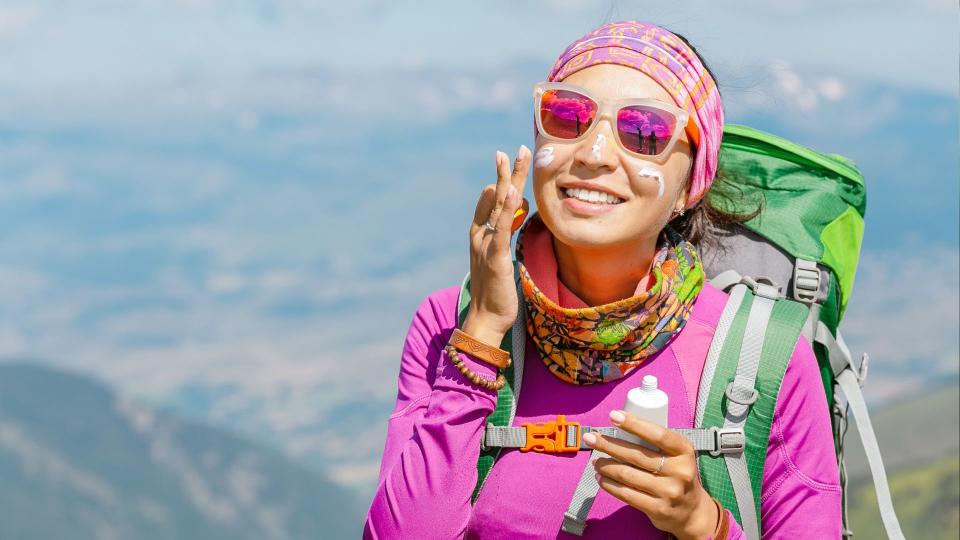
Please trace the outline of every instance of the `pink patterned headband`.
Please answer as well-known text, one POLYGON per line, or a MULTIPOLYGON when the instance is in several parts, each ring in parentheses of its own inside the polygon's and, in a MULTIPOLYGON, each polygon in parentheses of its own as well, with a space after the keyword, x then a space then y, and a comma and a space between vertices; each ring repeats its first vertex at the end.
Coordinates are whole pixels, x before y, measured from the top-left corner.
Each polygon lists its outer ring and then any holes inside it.
POLYGON ((568 46, 556 61, 548 76, 548 81, 560 81, 576 71, 599 63, 613 63, 635 68, 648 75, 669 92, 677 106, 689 111, 699 130, 700 141, 697 147, 686 208, 692 208, 702 199, 712 183, 716 173, 724 120, 722 102, 715 82, 696 54, 676 35, 661 27, 649 22, 621 21, 606 24, 583 36, 568 46))

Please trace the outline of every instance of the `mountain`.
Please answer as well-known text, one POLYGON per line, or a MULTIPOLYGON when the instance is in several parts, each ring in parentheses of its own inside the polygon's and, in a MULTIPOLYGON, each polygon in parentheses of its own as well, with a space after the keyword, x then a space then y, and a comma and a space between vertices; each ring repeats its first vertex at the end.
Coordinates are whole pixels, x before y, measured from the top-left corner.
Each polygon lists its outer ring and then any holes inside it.
POLYGON ((229 433, 149 409, 117 395, 93 380, 31 364, 0 364, 0 538, 33 539, 178 539, 326 539, 357 538, 362 517, 360 505, 337 485, 313 471, 229 433))

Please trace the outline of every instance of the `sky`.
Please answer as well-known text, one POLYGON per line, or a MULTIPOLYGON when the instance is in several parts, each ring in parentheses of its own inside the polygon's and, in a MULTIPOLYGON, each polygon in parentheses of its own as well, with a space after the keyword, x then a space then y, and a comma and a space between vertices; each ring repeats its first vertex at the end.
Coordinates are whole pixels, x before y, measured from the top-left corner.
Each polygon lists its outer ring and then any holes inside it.
POLYGON ((867 178, 868 198, 864 244, 852 299, 842 327, 853 350, 872 353, 867 399, 876 405, 958 376, 958 358, 958 14, 955 2, 685 2, 496 1, 483 3, 354 1, 348 2, 181 0, 39 2, 0 1, 0 303, 0 359, 30 359, 93 375, 134 398, 233 429, 331 471, 337 480, 363 491, 373 482, 393 401, 403 336, 417 305, 432 291, 458 284, 469 265, 466 234, 480 188, 493 180, 493 152, 531 144, 529 93, 567 43, 607 20, 635 18, 655 21, 688 37, 718 76, 729 122, 757 127, 821 151, 853 158, 867 178))

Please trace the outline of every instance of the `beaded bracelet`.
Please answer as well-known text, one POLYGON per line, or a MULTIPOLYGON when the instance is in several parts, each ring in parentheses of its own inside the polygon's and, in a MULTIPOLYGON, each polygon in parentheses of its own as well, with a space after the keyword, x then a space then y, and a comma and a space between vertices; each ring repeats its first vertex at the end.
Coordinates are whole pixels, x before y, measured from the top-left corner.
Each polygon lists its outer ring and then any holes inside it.
POLYGON ((454 366, 456 366, 462 375, 475 384, 489 390, 499 391, 505 384, 506 380, 503 374, 499 372, 495 381, 484 378, 469 369, 462 361, 456 348, 449 344, 444 348, 454 366))

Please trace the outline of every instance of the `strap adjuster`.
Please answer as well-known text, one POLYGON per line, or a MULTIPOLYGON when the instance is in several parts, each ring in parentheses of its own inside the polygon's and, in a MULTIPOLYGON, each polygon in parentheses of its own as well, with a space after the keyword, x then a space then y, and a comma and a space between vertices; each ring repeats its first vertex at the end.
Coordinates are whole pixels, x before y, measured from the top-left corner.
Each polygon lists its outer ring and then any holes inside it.
POLYGON ((749 406, 756 402, 759 396, 759 391, 755 388, 749 388, 742 386, 735 386, 736 380, 728 384, 725 390, 725 394, 728 399, 729 400, 740 405, 749 406), (733 394, 736 390, 742 397, 735 397, 733 394), (746 396, 743 396, 743 392, 747 392, 746 396))
POLYGON ((714 435, 715 445, 715 449, 709 451, 710 455, 715 457, 724 454, 740 453, 744 452, 746 440, 743 428, 719 428, 714 426, 709 429, 714 435))
POLYGON ((564 415, 558 415, 555 421, 540 422, 536 423, 524 422, 523 425, 526 429, 526 444, 519 450, 523 452, 531 451, 548 453, 571 452, 576 452, 580 450, 581 442, 581 424, 577 422, 567 422, 564 415))
POLYGON ((793 295, 796 300, 803 302, 814 302, 820 287, 821 276, 816 262, 798 258, 795 262, 793 278, 793 295))
POLYGON ((750 287, 756 296, 767 298, 772 300, 776 300, 782 297, 781 288, 767 278, 763 278, 755 279, 749 276, 742 276, 740 282, 750 287))

